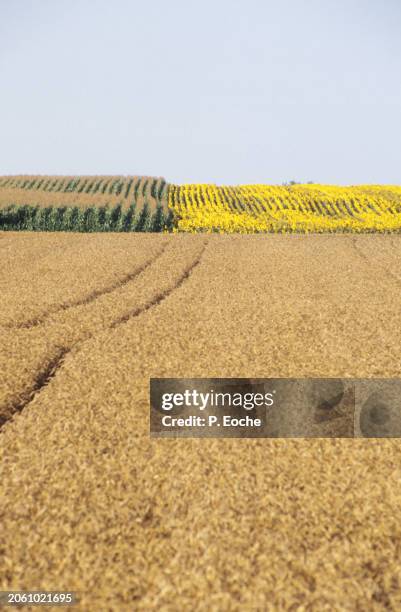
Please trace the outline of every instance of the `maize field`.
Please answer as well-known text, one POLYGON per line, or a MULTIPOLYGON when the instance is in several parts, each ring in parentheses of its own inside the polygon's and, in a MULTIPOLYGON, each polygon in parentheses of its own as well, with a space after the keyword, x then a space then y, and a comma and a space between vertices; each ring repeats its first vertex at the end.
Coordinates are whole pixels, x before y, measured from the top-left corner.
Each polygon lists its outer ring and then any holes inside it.
POLYGON ((100 176, 84 177, 20 177, 4 177, 0 179, 0 231, 68 231, 79 232, 126 231, 144 231, 157 232, 172 229, 173 213, 167 211, 167 183, 163 178, 141 177, 104 177, 100 176))
POLYGON ((167 197, 167 184, 164 178, 158 178, 146 176, 23 176, 2 176, 0 180, 0 205, 5 203, 10 198, 15 199, 23 198, 24 204, 35 203, 40 205, 43 197, 47 202, 45 194, 59 194, 51 197, 53 203, 65 203, 69 201, 68 194, 74 194, 73 199, 78 206, 84 206, 92 200, 85 195, 96 196, 96 202, 102 204, 106 201, 111 205, 115 203, 116 199, 123 200, 135 200, 138 204, 142 203, 138 197, 146 198, 153 204, 162 203, 167 197))
POLYGON ((159 204, 164 206, 167 201, 167 184, 164 178, 138 176, 28 176, 6 176, 0 177, 0 208, 12 205, 30 205, 43 207, 50 206, 56 207, 73 205, 81 208, 85 208, 92 205, 112 207, 120 203, 124 210, 134 203, 139 207, 146 201, 152 210, 159 204))

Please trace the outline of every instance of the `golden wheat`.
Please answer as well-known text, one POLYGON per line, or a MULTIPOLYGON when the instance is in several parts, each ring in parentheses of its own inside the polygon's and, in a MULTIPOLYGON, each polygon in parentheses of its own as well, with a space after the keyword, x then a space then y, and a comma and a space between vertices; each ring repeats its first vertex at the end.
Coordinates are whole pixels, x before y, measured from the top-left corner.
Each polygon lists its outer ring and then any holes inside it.
POLYGON ((400 534, 399 447, 398 440, 157 440, 149 438, 149 377, 400 377, 401 313, 398 304, 401 246, 399 236, 257 236, 188 236, 25 234, 0 234, 2 305, 0 390, 5 421, 0 434, 0 589, 77 590, 83 610, 265 610, 267 601, 274 609, 364 610, 401 608, 399 549, 400 534))

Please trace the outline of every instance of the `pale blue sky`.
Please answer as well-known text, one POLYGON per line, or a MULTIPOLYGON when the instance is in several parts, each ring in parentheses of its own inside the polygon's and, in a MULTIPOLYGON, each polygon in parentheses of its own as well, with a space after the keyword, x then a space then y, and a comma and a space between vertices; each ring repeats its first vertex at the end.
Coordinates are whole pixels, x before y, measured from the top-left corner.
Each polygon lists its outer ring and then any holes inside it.
POLYGON ((185 0, 0 0, 0 174, 142 174, 162 176, 171 182, 276 183, 292 180, 345 184, 360 183, 401 183, 401 3, 397 0, 185 0))

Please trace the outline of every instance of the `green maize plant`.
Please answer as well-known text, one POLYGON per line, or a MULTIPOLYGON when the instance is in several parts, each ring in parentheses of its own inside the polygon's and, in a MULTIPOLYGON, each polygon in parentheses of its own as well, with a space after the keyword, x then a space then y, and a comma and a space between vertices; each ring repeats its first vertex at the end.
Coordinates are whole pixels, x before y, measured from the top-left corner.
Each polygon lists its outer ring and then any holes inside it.
POLYGON ((15 228, 16 220, 16 209, 15 205, 9 205, 7 208, 0 211, 1 215, 0 220, 1 225, 0 226, 3 231, 13 230, 15 228))
POLYGON ((148 179, 145 179, 144 183, 143 181, 142 190, 142 196, 145 197, 146 193, 146 191, 149 181, 148 179))
POLYGON ((98 218, 97 209, 93 206, 85 209, 83 215, 81 231, 86 232, 95 232, 97 229, 97 222, 98 218))
POLYGON ((135 220, 136 203, 132 203, 129 207, 124 216, 122 224, 122 231, 127 232, 133 231, 133 229, 135 229, 136 218, 135 220))
POLYGON ((97 193, 99 190, 100 186, 102 182, 102 180, 98 180, 95 185, 93 191, 93 193, 97 193))
POLYGON ((9 230, 16 231, 30 231, 35 230, 35 218, 39 207, 36 207, 28 205, 24 205, 20 206, 10 205, 6 209, 0 210, 0 230, 5 231, 9 230))
POLYGON ((10 229, 18 230, 23 229, 23 225, 25 217, 24 207, 19 207, 14 205, 9 208, 9 219, 8 224, 10 229))
POLYGON ((139 178, 135 180, 134 195, 134 199, 136 203, 138 200, 138 195, 140 184, 140 180, 139 178))
POLYGON ((40 228, 46 231, 54 231, 55 229, 56 215, 56 210, 54 207, 50 206, 43 209, 43 214, 42 218, 43 224, 43 228, 40 228))
POLYGON ((33 220, 33 231, 41 231, 42 229, 42 222, 43 208, 39 207, 38 206, 35 215, 34 213, 33 220))
POLYGON ((108 191, 109 194, 115 194, 116 186, 118 182, 118 179, 117 179, 112 182, 108 191))
POLYGON ((128 198, 128 197, 133 181, 132 177, 127 183, 125 194, 125 199, 128 198))
POLYGON ((56 190, 58 192, 65 191, 65 186, 66 180, 64 179, 59 182, 57 187, 56 190))
POLYGON ((82 216, 82 212, 79 207, 76 206, 69 209, 69 214, 66 220, 65 224, 67 231, 73 231, 78 232, 80 227, 82 216))
POLYGON ((152 220, 151 229, 152 232, 162 232, 165 226, 165 217, 163 208, 161 204, 158 204, 152 220))
POLYGON ((77 191, 79 192, 77 193, 82 193, 86 186, 88 182, 88 179, 85 179, 80 186, 77 191))
POLYGON ((175 217, 174 213, 172 209, 169 209, 169 211, 165 219, 165 229, 169 231, 171 231, 175 226, 175 217))
POLYGON ((40 231, 46 231, 46 220, 49 214, 48 210, 44 208, 40 208, 37 215, 36 222, 37 230, 40 231))
POLYGON ((108 205, 106 205, 98 208, 98 216, 97 225, 99 229, 99 231, 108 231, 109 227, 109 221, 110 213, 109 215, 108 205))
POLYGON ((65 186, 64 192, 72 192, 76 191, 78 184, 80 180, 79 178, 75 178, 70 181, 69 182, 66 187, 65 186))
POLYGON ((144 203, 136 225, 136 231, 141 232, 147 232, 150 224, 150 216, 151 218, 149 205, 147 201, 144 202, 146 203, 144 203))
POLYGON ((92 182, 89 182, 85 190, 85 193, 90 193, 92 188, 93 188, 94 184, 94 181, 90 181, 92 182))
POLYGON ((34 206, 32 207, 31 208, 31 216, 30 220, 31 226, 32 231, 36 231, 38 229, 37 226, 37 219, 40 211, 40 207, 38 206, 34 206))
POLYGON ((163 193, 165 188, 167 184, 165 180, 163 179, 162 178, 159 186, 158 195, 158 200, 161 201, 162 199, 163 193))
POLYGON ((28 207, 25 205, 19 206, 15 208, 13 215, 13 225, 16 230, 25 230, 26 228, 28 216, 28 207))
POLYGON ((25 206, 20 207, 21 213, 21 229, 27 231, 32 231, 33 227, 32 226, 32 213, 34 209, 34 207, 27 205, 23 205, 25 206))
POLYGON ((66 206, 62 206, 64 207, 60 207, 56 208, 55 214, 54 229, 56 231, 62 231, 66 229, 65 227, 65 223, 67 208, 66 206))
POLYGON ((53 180, 50 184, 48 188, 49 193, 54 191, 58 181, 57 180, 53 180))
POLYGON ((120 179, 115 179, 112 183, 110 189, 109 188, 109 193, 111 193, 115 195, 118 195, 119 193, 118 189, 120 185, 120 179))
POLYGON ((122 218, 122 207, 121 203, 118 203, 112 210, 110 216, 110 221, 109 226, 111 231, 119 231, 121 230, 122 218))
POLYGON ((110 179, 109 179, 105 181, 101 190, 101 191, 104 195, 106 191, 108 187, 108 186, 110 183, 110 179))
POLYGON ((26 226, 26 222, 28 215, 27 205, 21 206, 15 206, 9 207, 8 212, 8 216, 7 223, 8 229, 14 230, 24 230, 26 226))
POLYGON ((124 183, 123 181, 118 181, 115 192, 116 195, 120 195, 121 192, 123 187, 124 183))

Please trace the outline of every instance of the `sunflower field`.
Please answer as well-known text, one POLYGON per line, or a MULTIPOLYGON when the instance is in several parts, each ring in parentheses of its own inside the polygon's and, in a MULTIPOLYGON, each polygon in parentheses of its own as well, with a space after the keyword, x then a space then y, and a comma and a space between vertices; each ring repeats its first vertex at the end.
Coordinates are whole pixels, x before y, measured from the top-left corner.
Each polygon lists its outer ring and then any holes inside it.
POLYGON ((314 184, 300 184, 277 186, 264 185, 222 186, 211 184, 197 184, 177 185, 169 184, 168 204, 176 219, 176 231, 232 233, 258 233, 275 232, 279 233, 368 232, 399 232, 401 228, 401 186, 363 185, 346 187, 314 184))

